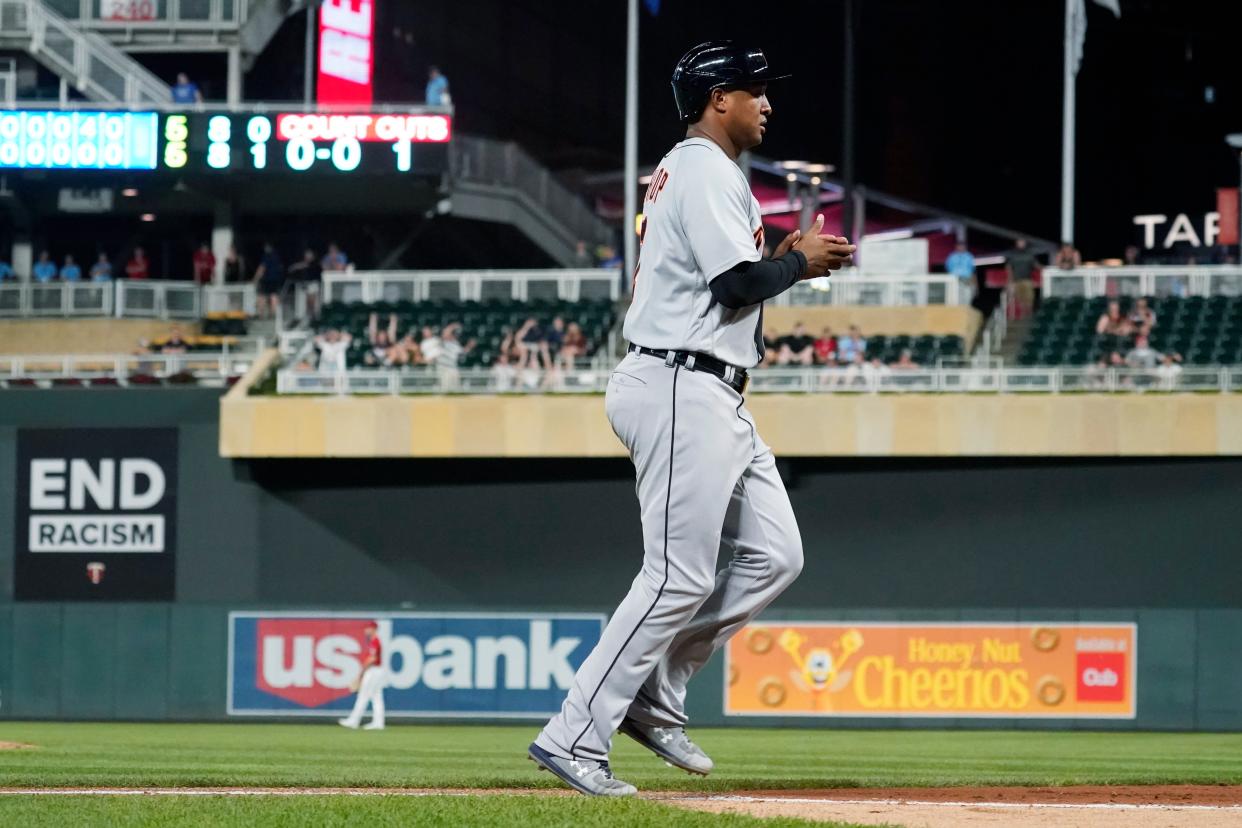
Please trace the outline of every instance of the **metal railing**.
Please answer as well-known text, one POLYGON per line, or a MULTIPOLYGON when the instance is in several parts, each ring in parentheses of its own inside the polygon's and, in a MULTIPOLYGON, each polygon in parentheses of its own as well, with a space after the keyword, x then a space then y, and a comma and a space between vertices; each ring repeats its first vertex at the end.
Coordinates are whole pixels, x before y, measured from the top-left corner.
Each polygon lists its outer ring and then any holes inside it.
POLYGON ((770 303, 778 306, 801 305, 825 305, 848 306, 868 305, 885 306, 960 305, 970 304, 971 291, 956 276, 937 274, 891 276, 880 274, 871 275, 862 270, 850 269, 825 277, 802 281, 770 303))
POLYGON ((46 387, 52 385, 55 380, 73 379, 78 380, 111 379, 122 385, 128 384, 132 377, 143 376, 161 379, 188 374, 201 382, 220 381, 243 375, 252 365, 262 351, 262 344, 252 346, 244 344, 219 350, 178 354, 84 354, 62 355, 0 355, 0 382, 7 383, 12 380, 30 380, 46 387))
POLYGON ((256 290, 253 284, 202 286, 183 281, 149 280, 121 280, 113 282, 16 282, 0 283, 0 318, 27 317, 90 317, 113 316, 120 317, 197 320, 209 312, 240 311, 253 316, 256 310, 256 290))
POLYGON ((1166 265, 1140 266, 1092 267, 1071 269, 1047 268, 1042 273, 1042 295, 1046 297, 1187 296, 1242 295, 1242 265, 1166 265))
POLYGON ((11 108, 16 103, 17 76, 16 69, 16 60, 12 58, 0 59, 0 105, 11 108))
POLYGON ((457 135, 449 146, 451 174, 455 180, 510 188, 528 199, 533 207, 569 233, 570 237, 561 240, 571 247, 580 239, 595 243, 612 243, 614 235, 613 227, 595 214, 592 206, 559 182, 552 173, 516 144, 473 136, 457 135))
MULTIPOLYGON (((312 102, 309 106, 303 101, 245 101, 234 103, 211 101, 190 104, 173 102, 166 98, 162 100, 143 101, 139 104, 125 101, 104 101, 20 99, 12 103, 15 109, 74 111, 144 111, 228 113, 236 112, 255 113, 281 113, 285 112, 330 114, 335 113, 356 114, 363 108, 366 113, 419 115, 426 114, 451 116, 454 112, 452 106, 428 106, 417 103, 377 103, 363 107, 357 104, 328 104, 312 102)), ((1 4, 14 0, 0 0, 1 4)))
POLYGON ((22 47, 62 77, 70 79, 83 94, 92 99, 133 104, 170 101, 171 88, 132 58, 97 34, 80 28, 51 9, 40 0, 0 0, 0 44, 20 38, 22 47))
POLYGON ((161 31, 183 29, 236 30, 246 22, 250 4, 249 0, 135 0, 127 5, 131 10, 131 14, 118 16, 105 16, 111 5, 107 0, 44 0, 48 5, 65 17, 91 29, 157 29, 161 31))
MULTIPOLYGON (((902 370, 866 365, 840 368, 759 369, 752 372, 747 393, 1078 393, 1231 392, 1242 391, 1242 366, 1178 367, 1174 370, 1082 367, 1039 367, 1007 368, 949 367, 902 370)), ((277 392, 283 394, 390 394, 601 393, 606 390, 611 368, 551 372, 496 367, 471 369, 357 369, 336 373, 282 369, 277 373, 277 392)))
POLYGON ((562 269, 514 270, 353 271, 323 273, 324 302, 361 302, 366 303, 408 301, 416 302, 438 299, 458 301, 481 301, 492 298, 519 301, 538 299, 554 299, 573 301, 590 298, 617 300, 620 295, 620 271, 609 269, 562 269))

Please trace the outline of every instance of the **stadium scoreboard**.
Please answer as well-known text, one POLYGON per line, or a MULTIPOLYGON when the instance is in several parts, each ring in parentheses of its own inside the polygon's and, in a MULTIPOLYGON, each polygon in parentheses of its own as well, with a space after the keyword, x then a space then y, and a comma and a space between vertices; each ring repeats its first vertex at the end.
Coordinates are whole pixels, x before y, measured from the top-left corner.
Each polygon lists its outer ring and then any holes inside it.
POLYGON ((447 164, 444 148, 451 139, 452 118, 443 114, 259 112, 145 112, 0 110, 0 169, 142 171, 205 174, 247 173, 256 175, 341 176, 440 172, 447 164))

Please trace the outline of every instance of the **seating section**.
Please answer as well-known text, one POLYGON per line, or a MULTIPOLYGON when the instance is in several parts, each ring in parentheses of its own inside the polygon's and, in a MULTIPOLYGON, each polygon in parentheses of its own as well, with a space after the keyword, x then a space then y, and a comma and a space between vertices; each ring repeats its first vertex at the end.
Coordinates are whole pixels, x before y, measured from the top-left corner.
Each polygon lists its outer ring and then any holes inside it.
MULTIPOLYGON (((1156 315, 1156 324, 1149 338, 1150 346, 1158 352, 1180 354, 1187 365, 1217 365, 1242 363, 1242 297, 1148 297, 1147 302, 1156 315)), ((1054 297, 1044 300, 1018 356, 1019 365, 1080 365, 1092 363, 1114 351, 1124 354, 1134 345, 1134 336, 1096 335, 1096 324, 1107 308, 1108 298, 1054 297)), ((1128 315, 1132 302, 1121 299, 1121 312, 1128 315)))
POLYGON ((867 357, 879 357, 884 363, 892 363, 898 360, 902 351, 908 349, 912 352, 912 359, 922 366, 935 366, 939 358, 959 358, 964 356, 964 342, 962 337, 957 335, 938 336, 933 334, 913 335, 904 334, 889 336, 880 334, 867 337, 867 357))
POLYGON ((490 299, 482 301, 431 300, 423 302, 332 303, 324 306, 318 325, 319 330, 337 329, 350 333, 353 339, 347 357, 348 367, 362 366, 365 353, 369 347, 368 324, 371 313, 378 313, 381 327, 386 325, 389 314, 397 314, 399 335, 428 326, 438 331, 455 321, 462 325, 461 338, 462 342, 476 341, 476 346, 463 357, 462 367, 487 367, 495 361, 506 328, 516 332, 529 317, 535 317, 541 327, 550 325, 554 317, 561 316, 566 323, 577 322, 588 342, 587 356, 593 356, 600 347, 606 344, 609 332, 616 321, 616 312, 611 299, 599 299, 571 302, 560 300, 534 300, 523 302, 490 299))

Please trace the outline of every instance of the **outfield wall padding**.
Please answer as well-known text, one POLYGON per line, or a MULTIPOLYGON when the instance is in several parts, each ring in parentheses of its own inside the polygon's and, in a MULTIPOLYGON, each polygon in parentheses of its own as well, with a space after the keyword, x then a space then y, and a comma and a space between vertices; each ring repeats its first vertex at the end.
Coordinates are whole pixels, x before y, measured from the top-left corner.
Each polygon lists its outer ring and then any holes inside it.
MULTIPOLYGON (((0 391, 0 583, 0 717, 210 719, 224 717, 226 619, 229 609, 552 610, 610 611, 623 595, 639 566, 641 542, 631 466, 624 458, 380 460, 228 460, 217 454, 217 391, 0 391), (19 427, 176 427, 179 435, 175 604, 13 603, 15 447, 19 427)), ((1091 727, 1242 730, 1242 588, 1242 458, 789 458, 779 460, 803 534, 806 571, 770 611, 771 618, 842 620, 1039 620, 1136 621, 1139 625, 1139 712, 1136 721, 1090 722, 1091 727)), ((696 719, 720 722, 721 666, 714 660, 697 682, 691 699, 696 719)), ((1014 722, 871 720, 866 725, 994 727, 1014 722)), ((1067 727, 1068 723, 1022 722, 1026 727, 1067 727)))

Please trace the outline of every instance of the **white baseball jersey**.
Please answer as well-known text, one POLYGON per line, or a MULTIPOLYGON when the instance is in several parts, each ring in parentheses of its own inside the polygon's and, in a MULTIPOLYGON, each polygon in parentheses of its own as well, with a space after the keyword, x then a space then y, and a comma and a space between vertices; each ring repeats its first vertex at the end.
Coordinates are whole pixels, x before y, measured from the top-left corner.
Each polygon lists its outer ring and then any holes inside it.
POLYGON ((689 138, 677 144, 658 164, 644 199, 641 247, 631 303, 622 331, 627 340, 642 347, 704 353, 740 368, 751 368, 760 361, 762 303, 734 310, 719 305, 709 290, 710 281, 741 262, 761 260, 764 240, 760 209, 741 170, 716 143, 704 138, 689 138))

